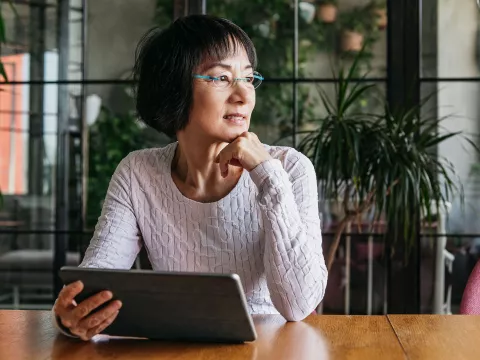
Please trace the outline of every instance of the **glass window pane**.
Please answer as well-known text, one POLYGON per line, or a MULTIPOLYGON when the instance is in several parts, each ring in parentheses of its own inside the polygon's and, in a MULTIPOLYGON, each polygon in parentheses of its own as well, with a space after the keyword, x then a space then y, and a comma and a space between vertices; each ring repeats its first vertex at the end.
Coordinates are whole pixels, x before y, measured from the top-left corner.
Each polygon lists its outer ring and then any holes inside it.
POLYGON ((54 224, 54 180, 57 152, 57 128, 58 116, 57 112, 58 86, 50 84, 44 85, 11 85, 1 84, 0 89, 0 189, 4 195, 5 201, 3 212, 7 220, 19 223, 14 228, 50 229, 54 224), (37 99, 43 99, 39 105, 37 99))
POLYGON ((1 48, 2 61, 10 75, 9 80, 18 81, 41 80, 58 80, 58 54, 57 31, 57 10, 56 1, 41 1, 21 3, 13 2, 12 6, 7 2, 3 1, 1 5, 4 18, 6 42, 1 48))
POLYGON ((462 212, 459 195, 453 199, 453 205, 447 220, 447 231, 451 233, 480 233, 480 226, 477 219, 480 209, 479 205, 480 195, 480 166, 478 154, 468 142, 467 138, 478 145, 478 136, 480 129, 480 112, 478 106, 478 99, 480 95, 480 82, 440 82, 436 83, 422 83, 423 95, 432 97, 423 110, 423 116, 443 118, 439 132, 461 132, 461 135, 440 143, 438 147, 438 156, 444 158, 454 165, 458 178, 457 185, 463 184, 465 188, 465 204, 462 212))
POLYGON ((259 62, 258 70, 267 78, 287 78, 293 76, 293 10, 289 2, 281 1, 254 1, 234 0, 230 1, 218 0, 207 0, 207 13, 213 15, 229 19, 242 28, 249 36, 252 40, 256 48, 259 62))
POLYGON ((250 127, 249 131, 256 133, 262 142, 271 145, 276 144, 291 145, 292 141, 293 127, 293 88, 292 84, 285 84, 264 82, 256 91, 256 105, 252 115, 250 127))
MULTIPOLYGON (((350 274, 350 294, 351 298, 350 309, 350 314, 367 314, 368 268, 365 264, 367 260, 368 238, 364 234, 370 232, 369 220, 366 216, 360 224, 351 227, 352 236, 350 245, 352 266, 350 274)), ((328 98, 334 100, 336 96, 336 83, 303 84, 299 85, 299 107, 298 127, 299 131, 315 131, 323 121, 327 120, 328 112, 321 100, 320 93, 324 93, 328 98)), ((321 218, 323 254, 328 254, 328 250, 333 242, 336 229, 343 218, 343 206, 334 200, 324 198, 319 190, 319 199, 318 204, 321 218)), ((384 285, 384 275, 386 271, 383 260, 384 250, 383 238, 373 240, 373 271, 372 300, 371 308, 372 314, 383 314, 384 285)), ((323 311, 327 314, 334 314, 343 313, 345 308, 345 285, 341 276, 333 276, 329 281, 323 304, 323 311)), ((353 104, 352 111, 366 113, 381 113, 382 107, 382 101, 385 97, 385 82, 376 82, 374 88, 368 91, 353 104)), ((344 237, 340 243, 338 252, 339 256, 332 269, 332 273, 340 273, 345 261, 346 243, 344 237)), ((297 137, 298 145, 303 141, 305 135, 303 134, 297 137)), ((380 227, 374 231, 378 232, 380 227)))
MULTIPOLYGON (((336 95, 336 83, 319 83, 317 84, 303 84, 299 85, 299 98, 298 107, 299 111, 298 122, 298 132, 311 131, 315 131, 319 126, 329 115, 320 97, 320 93, 324 93, 329 99, 335 99, 336 95)), ((381 114, 386 96, 386 87, 384 82, 378 82, 374 83, 363 83, 366 85, 375 85, 364 93, 350 108, 352 113, 377 114, 381 114)), ((322 212, 322 229, 325 233, 331 231, 335 227, 339 220, 339 216, 325 199, 320 199, 319 207, 322 212)), ((305 135, 301 134, 297 136, 297 144, 300 144, 305 135)))
POLYGON ((129 1, 96 0, 89 2, 88 11, 87 38, 87 71, 86 78, 91 79, 129 79, 134 62, 136 46, 143 34, 155 25, 165 27, 171 22, 173 15, 173 0, 160 0, 156 1, 146 0, 136 0, 134 5, 129 1))
POLYGON ((368 77, 381 78, 386 77, 386 5, 382 2, 373 2, 369 0, 340 0, 335 4, 328 2, 320 2, 300 1, 299 6, 299 77, 332 78, 332 67, 334 68, 344 59, 351 60, 365 46, 363 54, 359 61, 361 70, 357 76, 367 75, 368 77))
POLYGON ((459 0, 455 2, 434 0, 422 1, 422 71, 422 77, 433 78, 457 77, 464 78, 478 77, 480 65, 480 44, 478 40, 479 32, 479 10, 475 1, 465 0, 459 0))
MULTIPOLYGON (((6 2, 1 3, 5 25, 6 43, 1 46, 1 59, 7 71, 9 81, 21 82, 36 81, 49 81, 66 80, 59 73, 59 51, 57 28, 58 18, 56 1, 39 0, 23 3, 15 2, 11 5, 6 2)), ((68 26, 68 32, 61 32, 68 36, 67 49, 68 62, 67 79, 80 80, 82 75, 83 63, 83 51, 82 35, 83 23, 82 0, 70 0, 70 9, 67 15, 69 19, 68 26)))
POLYGON ((173 141, 168 137, 155 131, 139 122, 135 116, 133 99, 131 97, 131 86, 107 84, 87 87, 86 112, 86 119, 88 126, 88 178, 86 226, 91 229, 94 227, 100 214, 103 201, 105 197, 110 179, 115 169, 121 160, 131 152, 139 149, 151 147, 162 147, 173 141))

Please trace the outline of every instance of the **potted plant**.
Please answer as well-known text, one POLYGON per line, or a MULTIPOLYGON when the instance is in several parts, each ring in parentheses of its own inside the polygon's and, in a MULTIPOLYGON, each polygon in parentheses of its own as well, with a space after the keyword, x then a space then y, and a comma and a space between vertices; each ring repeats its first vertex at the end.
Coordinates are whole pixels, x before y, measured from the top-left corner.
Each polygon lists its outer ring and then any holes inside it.
POLYGON ((337 18, 338 9, 337 4, 337 0, 320 0, 317 4, 317 19, 325 23, 334 23, 337 18))
POLYGON ((364 8, 355 8, 350 11, 341 14, 341 25, 342 29, 340 33, 340 49, 344 52, 358 52, 364 47, 365 33, 368 29, 369 23, 371 20, 367 18, 368 11, 367 13, 364 8))
POLYGON ((376 25, 379 30, 384 30, 387 26, 388 22, 387 13, 387 7, 386 0, 376 0, 376 1, 372 3, 372 12, 376 19, 376 25))
POLYGON ((310 158, 315 168, 319 184, 319 197, 341 205, 343 212, 336 225, 334 238, 326 256, 327 268, 331 269, 341 237, 348 227, 356 224, 369 211, 374 215, 368 220, 372 225, 382 219, 395 228, 395 236, 402 235, 408 246, 412 246, 417 231, 415 218, 423 213, 425 219, 431 219, 432 205, 437 210, 451 198, 453 193, 459 190, 453 166, 444 159, 439 157, 434 150, 440 143, 460 134, 455 132, 439 132, 442 119, 419 117, 421 104, 412 108, 393 111, 386 105, 382 105, 382 110, 377 114, 369 114, 365 112, 356 112, 354 105, 376 86, 362 82, 352 82, 353 74, 358 74, 359 53, 347 73, 342 68, 339 72, 334 95, 330 96, 320 87, 319 92, 327 115, 317 121, 318 126, 316 130, 302 132, 303 139, 297 148, 310 158))

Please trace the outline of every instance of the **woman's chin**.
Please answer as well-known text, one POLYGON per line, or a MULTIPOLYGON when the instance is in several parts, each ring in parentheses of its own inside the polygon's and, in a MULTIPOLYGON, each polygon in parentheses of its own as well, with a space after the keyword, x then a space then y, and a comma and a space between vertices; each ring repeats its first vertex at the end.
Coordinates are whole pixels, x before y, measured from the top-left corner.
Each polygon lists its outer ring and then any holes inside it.
POLYGON ((244 127, 246 128, 238 129, 238 131, 233 132, 229 132, 227 136, 225 136, 225 141, 230 142, 234 141, 236 139, 242 134, 247 131, 248 131, 248 127, 244 127))
POLYGON ((244 125, 246 126, 241 126, 231 127, 220 133, 218 137, 223 141, 228 142, 232 142, 242 134, 247 131, 248 131, 248 125, 244 125))

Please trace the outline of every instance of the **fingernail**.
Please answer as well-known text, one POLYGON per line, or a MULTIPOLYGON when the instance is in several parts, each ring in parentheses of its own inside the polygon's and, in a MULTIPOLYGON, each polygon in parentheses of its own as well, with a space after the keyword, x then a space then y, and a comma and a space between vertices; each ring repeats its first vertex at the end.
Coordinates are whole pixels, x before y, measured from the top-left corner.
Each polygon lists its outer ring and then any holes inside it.
POLYGON ((113 294, 111 293, 113 292, 107 291, 104 296, 107 300, 108 299, 112 298, 113 294))
POLYGON ((121 301, 118 301, 117 304, 118 309, 120 309, 123 305, 121 301))

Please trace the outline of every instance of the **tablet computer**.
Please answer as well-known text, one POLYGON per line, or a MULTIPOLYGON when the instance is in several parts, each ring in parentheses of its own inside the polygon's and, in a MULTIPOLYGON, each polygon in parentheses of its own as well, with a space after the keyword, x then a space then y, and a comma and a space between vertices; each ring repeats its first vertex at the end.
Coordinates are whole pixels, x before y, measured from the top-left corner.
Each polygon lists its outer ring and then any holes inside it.
POLYGON ((66 285, 79 280, 83 281, 84 289, 75 299, 77 303, 103 290, 110 290, 113 294, 113 300, 118 299, 122 301, 122 307, 115 321, 101 333, 108 335, 184 341, 237 342, 254 341, 257 337, 251 316, 248 312, 245 295, 238 275, 188 272, 160 272, 148 270, 119 270, 82 268, 65 266, 61 268, 59 275, 66 285))

